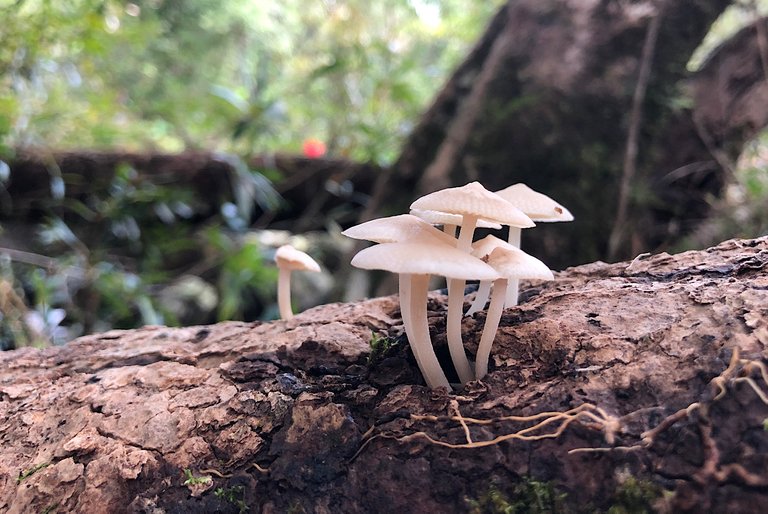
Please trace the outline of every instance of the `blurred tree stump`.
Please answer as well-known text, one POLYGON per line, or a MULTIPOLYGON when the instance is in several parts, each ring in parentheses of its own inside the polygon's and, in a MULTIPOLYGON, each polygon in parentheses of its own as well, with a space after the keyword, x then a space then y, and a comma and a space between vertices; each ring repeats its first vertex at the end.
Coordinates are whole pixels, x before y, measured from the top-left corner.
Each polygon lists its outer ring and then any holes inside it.
POLYGON ((709 214, 711 199, 720 195, 732 163, 749 140, 768 123, 768 87, 760 41, 756 23, 740 32, 713 54, 698 72, 688 72, 686 64, 717 17, 731 1, 691 2, 680 0, 628 2, 584 2, 511 0, 502 7, 479 42, 443 88, 404 145, 400 158, 380 180, 366 218, 381 212, 402 212, 414 198, 431 191, 477 179, 493 191, 521 181, 558 199, 574 213, 576 222, 566 227, 554 223, 537 229, 537 241, 524 242, 531 252, 557 268, 598 259, 629 258, 639 253, 668 246, 690 231, 709 214), (615 228, 622 176, 628 175, 626 222, 615 228), (609 256, 608 239, 616 231, 615 251, 609 256))
MULTIPOLYGON (((768 501, 768 460, 766 346, 768 342, 768 239, 728 241, 704 251, 639 257, 630 263, 584 265, 561 272, 553 282, 522 284, 523 304, 505 311, 487 379, 455 394, 425 389, 405 343, 395 297, 317 307, 288 322, 223 324, 175 329, 157 327, 87 336, 63 347, 0 353, 0 510, 4 512, 244 512, 457 512, 488 512, 535 504, 545 511, 579 512, 664 510, 670 512, 761 512, 768 501)), ((433 293, 429 303, 431 329, 439 352, 444 352, 444 297, 433 293)), ((465 341, 474 352, 484 321, 484 312, 464 321, 465 341)))

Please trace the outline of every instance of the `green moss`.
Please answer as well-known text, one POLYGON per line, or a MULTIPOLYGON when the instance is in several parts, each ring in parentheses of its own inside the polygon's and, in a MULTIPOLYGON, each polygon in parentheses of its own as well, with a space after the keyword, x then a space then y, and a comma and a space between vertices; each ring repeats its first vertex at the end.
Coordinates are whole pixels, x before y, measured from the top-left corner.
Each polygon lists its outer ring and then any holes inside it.
POLYGON ((371 351, 368 357, 368 365, 375 364, 393 353, 394 349, 398 346, 398 340, 390 337, 382 336, 372 332, 371 336, 370 345, 371 351))
POLYGON ((214 491, 214 495, 218 498, 232 504, 238 508, 240 514, 248 512, 249 508, 243 499, 245 487, 240 485, 224 488, 218 488, 214 491))
POLYGON ((45 468, 51 464, 46 462, 47 463, 41 463, 34 466, 20 473, 16 480, 18 484, 38 471, 45 468))
POLYGON ((654 501, 663 496, 663 489, 658 485, 649 480, 643 480, 630 476, 617 488, 614 494, 613 503, 606 513, 611 514, 641 514, 653 511, 652 505, 654 501))
POLYGON ((567 501, 567 494, 559 491, 553 482, 543 482, 527 477, 520 482, 503 489, 497 484, 491 485, 487 491, 476 499, 467 500, 468 510, 471 514, 537 514, 582 512, 616 514, 640 514, 654 512, 653 503, 664 496, 665 492, 662 487, 649 480, 644 480, 628 475, 617 487, 610 501, 606 503, 610 506, 606 511, 590 504, 575 505, 567 501))
POLYGON ((184 472, 185 480, 182 485, 192 485, 207 484, 211 482, 212 478, 206 475, 200 476, 194 476, 192 472, 189 468, 186 468, 182 471, 184 472))
POLYGON ((492 485, 487 492, 475 500, 468 500, 470 514, 540 514, 569 512, 565 502, 566 494, 558 491, 551 483, 529 479, 514 485, 509 493, 500 490, 496 485, 492 485))

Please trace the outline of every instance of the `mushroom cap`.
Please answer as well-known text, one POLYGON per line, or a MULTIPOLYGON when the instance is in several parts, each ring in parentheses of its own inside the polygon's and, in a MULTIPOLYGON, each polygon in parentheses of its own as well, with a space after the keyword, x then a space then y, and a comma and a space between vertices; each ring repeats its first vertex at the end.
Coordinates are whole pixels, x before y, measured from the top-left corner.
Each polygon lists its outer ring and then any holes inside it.
POLYGON ((552 272, 542 261, 513 246, 499 246, 491 252, 486 261, 492 267, 503 277, 509 279, 529 279, 552 280, 554 279, 552 272))
POLYGON ((481 259, 485 259, 489 255, 498 247, 511 248, 517 248, 511 244, 493 235, 488 235, 472 244, 472 248, 471 255, 481 259))
POLYGON ((540 222, 560 222, 573 221, 574 217, 566 208, 559 204, 549 197, 532 189, 523 183, 517 183, 495 193, 525 212, 533 221, 540 222))
POLYGON ((400 274, 433 274, 457 279, 470 280, 496 280, 500 275, 491 267, 482 261, 453 247, 424 243, 402 242, 400 243, 384 243, 364 249, 354 256, 351 263, 355 267, 372 270, 384 270, 400 274))
POLYGON ((426 195, 413 202, 410 207, 413 210, 432 210, 454 214, 476 216, 482 219, 521 228, 529 228, 535 226, 532 220, 520 210, 499 196, 489 191, 476 181, 460 187, 443 189, 426 195))
MULTIPOLYGON (((463 221, 463 216, 459 214, 453 214, 431 210, 423 210, 413 209, 411 214, 431 224, 442 225, 448 225, 461 226, 463 221)), ((501 229, 501 224, 490 221, 479 219, 477 223, 477 228, 501 229)))
POLYGON ((371 241, 379 243, 390 243, 422 240, 428 238, 447 245, 455 246, 456 240, 418 217, 409 214, 405 214, 371 220, 349 228, 341 233, 346 236, 351 238, 371 241))
POLYGON ((294 271, 298 270, 320 272, 321 270, 319 264, 307 254, 297 249, 290 245, 283 245, 276 250, 275 257, 275 262, 279 268, 288 269, 294 271))

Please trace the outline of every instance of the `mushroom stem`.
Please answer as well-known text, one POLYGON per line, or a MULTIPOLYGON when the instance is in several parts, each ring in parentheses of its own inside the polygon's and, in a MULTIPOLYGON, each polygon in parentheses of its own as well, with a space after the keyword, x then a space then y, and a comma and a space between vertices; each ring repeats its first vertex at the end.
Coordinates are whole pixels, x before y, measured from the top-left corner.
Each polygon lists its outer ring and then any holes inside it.
MULTIPOLYGON (((450 354, 457 373, 462 385, 475 378, 464 349, 461 331, 461 324, 463 308, 464 290, 466 281, 462 279, 448 279, 448 310, 446 322, 447 337, 450 354)), ((470 254, 473 235, 477 222, 478 217, 464 214, 457 244, 457 249, 470 254)))
POLYGON ((398 275, 399 293, 399 297, 401 309, 401 317, 403 321, 403 326, 407 329, 411 322, 410 318, 411 292, 411 275, 402 273, 398 275))
POLYGON ((508 239, 508 243, 520 249, 521 239, 521 235, 522 229, 517 227, 510 226, 509 229, 508 239))
MULTIPOLYGON (((505 307, 512 307, 518 305, 519 299, 519 279, 510 279, 507 288, 506 296, 504 304, 505 307)), ((509 226, 508 242, 519 249, 521 246, 521 229, 509 226)))
POLYGON ((465 316, 470 316, 479 311, 484 309, 490 295, 492 282, 484 280, 485 281, 480 281, 476 295, 474 300, 468 311, 465 314, 465 316))
POLYGON ((463 218, 458 241, 457 248, 467 253, 471 253, 471 248, 474 231, 479 217, 470 215, 464 215, 463 218))
POLYGON ((453 363, 462 385, 475 378, 464 348, 461 331, 461 322, 462 316, 465 280, 457 279, 448 279, 448 308, 446 324, 448 346, 453 363))
POLYGON ((406 284, 410 291, 400 290, 401 306, 406 333, 417 364, 428 386, 433 389, 439 387, 451 387, 442 369, 432 346, 427 317, 427 299, 429 275, 415 274, 401 274, 400 283, 401 288, 406 284), (409 297, 410 305, 405 305, 401 303, 405 297, 409 297))
POLYGON ((449 235, 454 238, 456 238, 456 230, 457 226, 452 224, 444 224, 443 227, 443 232, 449 235))
POLYGON ((286 268, 280 268, 278 276, 278 306, 281 319, 288 320, 293 317, 290 295, 290 280, 291 270, 286 268))
POLYGON ((510 279, 507 287, 506 296, 504 304, 505 307, 513 307, 518 305, 519 301, 519 279, 510 279))
POLYGON ((495 339, 498 327, 504 306, 504 300, 506 291, 508 284, 508 280, 502 278, 493 282, 493 291, 490 304, 487 312, 486 319, 476 356, 475 373, 478 380, 482 378, 487 374, 488 370, 489 357, 492 345, 495 339))

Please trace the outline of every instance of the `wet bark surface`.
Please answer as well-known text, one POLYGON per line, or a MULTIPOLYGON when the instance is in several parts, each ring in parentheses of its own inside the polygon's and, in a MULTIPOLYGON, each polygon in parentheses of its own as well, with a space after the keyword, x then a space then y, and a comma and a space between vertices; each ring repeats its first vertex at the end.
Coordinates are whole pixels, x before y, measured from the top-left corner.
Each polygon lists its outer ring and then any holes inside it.
MULTIPOLYGON (((728 241, 704 251, 638 257, 633 263, 595 263, 565 270, 550 283, 522 283, 522 305, 504 311, 487 378, 454 392, 425 389, 404 339, 396 297, 316 307, 286 322, 234 323, 174 329, 155 327, 87 336, 61 348, 16 350, 0 356, 0 512, 240 512, 352 512, 495 512, 537 504, 546 511, 601 512, 613 506, 680 512, 760 512, 768 501, 768 402, 765 366, 768 337, 768 239, 728 241)), ((439 355, 444 358, 444 296, 434 292, 429 299, 430 324, 439 355)), ((465 342, 471 354, 479 341, 485 312, 464 321, 465 342)))

